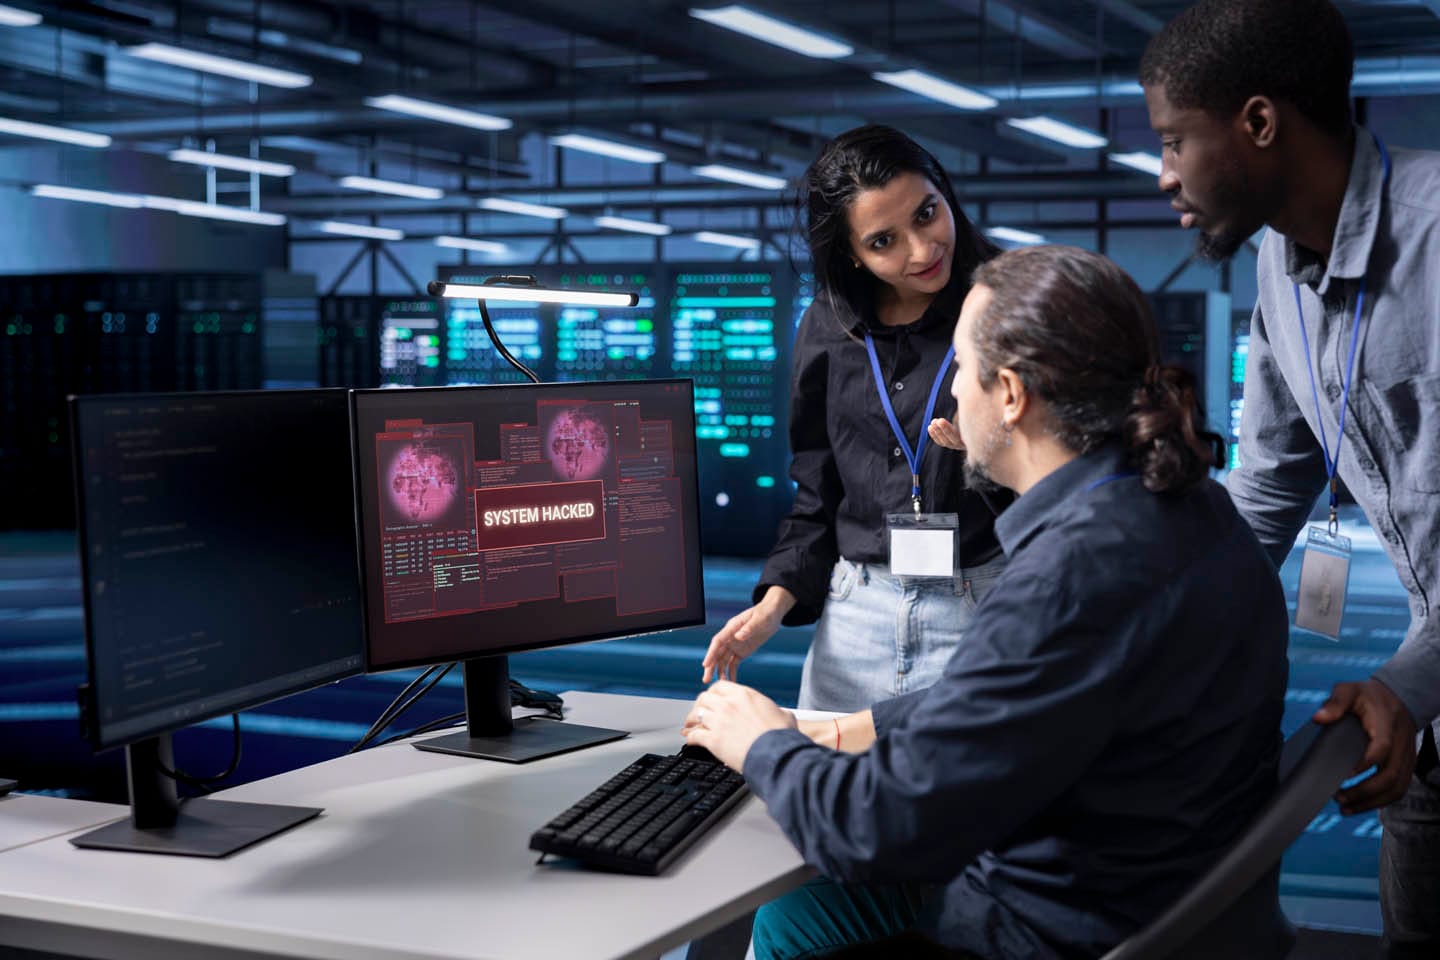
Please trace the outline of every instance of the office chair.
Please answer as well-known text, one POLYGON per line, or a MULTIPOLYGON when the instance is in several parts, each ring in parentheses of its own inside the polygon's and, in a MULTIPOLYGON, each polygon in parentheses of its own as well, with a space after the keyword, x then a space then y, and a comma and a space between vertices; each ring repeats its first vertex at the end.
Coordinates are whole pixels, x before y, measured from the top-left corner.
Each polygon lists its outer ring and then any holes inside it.
POLYGON ((1202 954, 1208 927, 1238 898, 1270 870, 1353 770, 1369 741, 1358 718, 1349 714, 1326 727, 1309 722, 1283 744, 1277 791, 1217 863, 1174 904, 1147 927, 1107 953, 1101 960, 1162 960, 1183 948, 1202 954))

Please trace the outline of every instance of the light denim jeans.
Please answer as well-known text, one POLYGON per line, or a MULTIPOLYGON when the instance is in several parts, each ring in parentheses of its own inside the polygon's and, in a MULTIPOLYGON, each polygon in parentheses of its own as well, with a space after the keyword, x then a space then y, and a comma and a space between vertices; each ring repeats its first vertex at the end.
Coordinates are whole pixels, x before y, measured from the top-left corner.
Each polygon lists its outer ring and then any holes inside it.
POLYGON ((798 708, 850 712, 866 709, 875 703, 935 684, 968 628, 975 609, 1004 569, 1004 556, 962 571, 956 580, 891 576, 886 566, 839 560, 832 570, 828 597, 804 664, 798 701, 798 708))

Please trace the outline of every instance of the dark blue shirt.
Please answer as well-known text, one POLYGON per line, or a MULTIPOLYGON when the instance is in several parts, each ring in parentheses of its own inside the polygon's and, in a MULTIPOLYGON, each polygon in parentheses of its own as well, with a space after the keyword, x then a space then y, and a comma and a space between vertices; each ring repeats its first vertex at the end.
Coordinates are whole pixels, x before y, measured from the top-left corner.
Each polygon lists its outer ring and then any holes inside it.
MULTIPOLYGON (((1156 916, 1211 864, 1274 789, 1286 675, 1287 611, 1273 565, 1221 486, 1208 480, 1182 495, 1151 494, 1127 468, 1123 449, 1109 447, 1076 459, 1039 482, 996 521, 996 532, 1010 564, 980 606, 965 639, 935 686, 873 706, 877 742, 860 756, 835 753, 788 729, 762 735, 745 759, 745 777, 807 861, 829 877, 849 881, 924 880, 946 885, 930 926, 940 942, 988 957, 1067 958, 1099 955, 1156 916)), ((1262 904, 1259 914, 1277 916, 1274 931, 1256 930, 1257 939, 1287 937, 1275 911, 1262 904)), ((1274 900, 1274 885, 1253 894, 1274 900)))

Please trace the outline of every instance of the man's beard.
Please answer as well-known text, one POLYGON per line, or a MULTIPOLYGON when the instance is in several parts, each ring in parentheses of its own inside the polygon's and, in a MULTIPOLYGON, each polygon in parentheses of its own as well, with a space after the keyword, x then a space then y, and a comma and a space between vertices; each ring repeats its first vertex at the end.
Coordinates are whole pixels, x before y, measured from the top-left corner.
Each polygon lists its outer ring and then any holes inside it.
POLYGON ((1228 180, 1217 184, 1207 205, 1215 210, 1236 211, 1241 224, 1212 235, 1201 228, 1195 242, 1195 256, 1202 261, 1214 264, 1222 263, 1233 257, 1240 249, 1269 219, 1278 206, 1274 197, 1265 195, 1256 189, 1243 167, 1237 160, 1227 166, 1228 180))
POLYGON ((1195 256, 1206 263, 1218 264, 1227 261, 1236 254, 1249 238, 1250 233, 1240 234, 1227 232, 1214 235, 1205 233, 1202 229, 1195 240, 1195 256))
POLYGON ((998 421, 984 442, 982 451, 983 461, 976 458, 969 449, 964 452, 963 473, 967 489, 983 494, 999 494, 1008 489, 995 480, 989 471, 989 463, 993 461, 994 450, 1003 445, 1007 445, 1007 436, 998 421))

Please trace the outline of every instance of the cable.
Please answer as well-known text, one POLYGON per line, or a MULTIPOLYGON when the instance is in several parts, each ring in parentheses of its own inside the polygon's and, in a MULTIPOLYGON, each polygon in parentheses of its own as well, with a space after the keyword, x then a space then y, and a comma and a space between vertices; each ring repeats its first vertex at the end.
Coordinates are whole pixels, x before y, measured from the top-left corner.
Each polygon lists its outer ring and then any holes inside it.
POLYGON ((428 668, 410 682, 404 690, 391 701, 356 744, 351 747, 347 753, 352 753, 359 749, 392 719, 397 708, 414 689, 425 681, 433 672, 439 668, 438 664, 428 668))
POLYGON ((403 695, 423 680, 427 674, 438 669, 438 665, 430 668, 408 686, 371 728, 347 753, 353 753, 363 748, 382 731, 422 699, 455 667, 456 663, 448 663, 426 685, 402 704, 396 705, 403 695))
POLYGON ((540 379, 535 373, 512 355, 501 341, 490 319, 485 300, 478 300, 483 325, 492 342, 503 358, 524 375, 533 383, 539 383, 540 379))
MULTIPOLYGON (((511 354, 500 339, 490 319, 485 299, 479 299, 478 304, 483 325, 492 343, 503 358, 524 375, 533 383, 541 382, 539 377, 529 368, 511 354)), ((526 275, 501 275, 485 279, 482 285, 535 286, 537 282, 534 276, 526 275)))
POLYGON ((382 746, 464 721, 468 715, 463 711, 433 720, 423 724, 410 731, 392 735, 376 743, 375 746, 382 746))
POLYGON ((214 785, 219 783, 234 774, 238 768, 241 758, 241 734, 238 713, 232 715, 233 743, 233 754, 231 762, 226 770, 213 776, 201 777, 186 773, 178 769, 172 770, 157 762, 155 766, 159 773, 170 779, 208 792, 214 789, 214 785))

